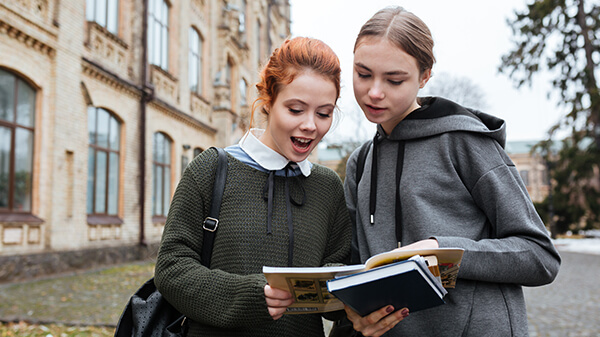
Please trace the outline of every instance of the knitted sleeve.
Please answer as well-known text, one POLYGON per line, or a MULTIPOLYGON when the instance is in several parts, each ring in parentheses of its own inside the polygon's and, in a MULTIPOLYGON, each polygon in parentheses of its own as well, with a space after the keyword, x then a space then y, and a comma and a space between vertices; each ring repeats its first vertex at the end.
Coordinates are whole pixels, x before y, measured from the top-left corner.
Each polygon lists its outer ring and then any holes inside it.
POLYGON ((230 328, 250 326, 262 322, 269 322, 273 320, 268 313, 263 288, 266 283, 263 274, 239 275, 217 270, 211 270, 201 265, 200 260, 203 234, 202 222, 209 209, 217 157, 215 150, 207 150, 193 160, 185 171, 178 185, 171 204, 158 255, 155 273, 155 284, 168 301, 186 316, 200 323, 223 328, 230 328))

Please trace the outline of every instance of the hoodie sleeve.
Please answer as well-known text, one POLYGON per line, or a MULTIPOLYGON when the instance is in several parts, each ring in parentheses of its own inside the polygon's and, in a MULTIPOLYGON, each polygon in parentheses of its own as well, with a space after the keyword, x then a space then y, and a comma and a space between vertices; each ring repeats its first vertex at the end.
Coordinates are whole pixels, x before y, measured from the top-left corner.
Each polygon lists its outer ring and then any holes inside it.
POLYGON ((490 227, 489 238, 474 240, 463 237, 436 237, 441 247, 464 247, 465 252, 459 273, 461 278, 491 282, 512 283, 530 286, 542 285, 552 282, 558 273, 560 262, 560 257, 552 242, 544 225, 535 209, 524 184, 515 166, 499 144, 490 137, 468 135, 464 137, 459 137, 455 147, 456 169, 471 195, 474 202, 485 214, 490 227))

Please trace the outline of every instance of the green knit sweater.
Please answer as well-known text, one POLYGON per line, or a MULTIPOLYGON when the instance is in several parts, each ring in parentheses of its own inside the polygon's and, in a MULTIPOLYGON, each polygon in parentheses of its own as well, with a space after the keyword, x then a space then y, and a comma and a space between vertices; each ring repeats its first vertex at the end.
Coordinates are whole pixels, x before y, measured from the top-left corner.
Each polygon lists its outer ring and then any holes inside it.
POLYGON ((155 283, 163 295, 190 320, 189 336, 323 336, 321 316, 317 314, 285 315, 275 322, 268 313, 263 289, 266 281, 262 273, 262 266, 288 266, 288 231, 285 192, 285 179, 289 179, 290 196, 298 205, 306 194, 303 206, 291 205, 294 231, 293 266, 320 266, 330 263, 347 263, 349 258, 351 237, 350 221, 340 180, 333 170, 314 164, 310 175, 288 178, 275 176, 271 235, 267 233, 267 204, 264 189, 269 174, 252 168, 229 155, 228 172, 214 245, 210 271, 200 264, 203 234, 202 223, 210 206, 217 155, 216 150, 210 149, 197 156, 186 169, 173 197, 156 264, 155 283))

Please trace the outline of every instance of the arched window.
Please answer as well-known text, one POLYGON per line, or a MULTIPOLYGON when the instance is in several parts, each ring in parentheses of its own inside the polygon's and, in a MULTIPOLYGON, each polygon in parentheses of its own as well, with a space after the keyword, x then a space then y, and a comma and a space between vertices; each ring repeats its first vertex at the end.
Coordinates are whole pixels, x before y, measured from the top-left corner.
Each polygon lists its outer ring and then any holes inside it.
POLYGON ((239 87, 240 103, 239 101, 240 109, 241 112, 241 107, 244 107, 248 105, 247 98, 247 94, 248 86, 246 80, 242 77, 239 82, 239 87))
POLYGON ((203 53, 203 39, 199 34, 194 28, 190 28, 189 33, 189 80, 190 90, 195 93, 202 94, 203 88, 203 61, 202 57, 203 53))
POLYGON ((105 109, 94 107, 88 107, 88 124, 89 140, 88 163, 87 200, 87 211, 88 215, 101 215, 118 216, 119 189, 120 155, 121 124, 114 115, 105 109))
POLYGON ((36 92, 30 85, 10 72, 0 69, 0 212, 21 213, 30 213, 32 209, 33 154, 34 150, 35 112, 36 92))
POLYGON ((86 19, 89 21, 93 21, 106 28, 110 32, 116 35, 118 31, 119 5, 119 0, 86 0, 86 19))
POLYGON ((168 51, 169 33, 168 24, 169 8, 167 2, 163 0, 149 0, 148 17, 148 46, 149 50, 148 55, 148 59, 149 63, 156 65, 165 70, 168 70, 168 51))
POLYGON ((154 134, 153 145, 153 195, 152 199, 153 207, 153 216, 162 216, 166 217, 169 207, 171 191, 171 154, 172 142, 167 135, 161 132, 157 132, 154 134))
POLYGON ((196 147, 195 149, 194 147, 193 154, 194 158, 204 151, 202 148, 196 147))

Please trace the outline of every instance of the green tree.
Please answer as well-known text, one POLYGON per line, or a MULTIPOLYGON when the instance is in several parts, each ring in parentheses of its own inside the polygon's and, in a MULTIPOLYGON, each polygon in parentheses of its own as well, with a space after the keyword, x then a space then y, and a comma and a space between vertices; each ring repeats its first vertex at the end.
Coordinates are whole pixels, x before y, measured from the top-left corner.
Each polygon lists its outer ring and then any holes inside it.
POLYGON ((568 114, 549 130, 548 140, 539 143, 534 151, 541 149, 548 163, 553 183, 552 192, 549 199, 544 202, 554 215, 551 221, 556 221, 557 230, 575 229, 576 225, 582 222, 586 222, 586 227, 597 226, 600 220, 598 211, 600 202, 600 174, 598 164, 600 160, 600 98, 597 79, 600 56, 600 3, 596 0, 533 0, 524 11, 515 10, 515 17, 507 21, 513 30, 514 48, 502 57, 502 62, 499 71, 506 74, 515 81, 517 87, 527 84, 531 85, 533 75, 546 69, 551 75, 554 91, 559 93, 561 105, 567 108, 568 114), (556 153, 551 152, 552 137, 561 129, 570 130, 570 136, 563 141, 561 150, 556 153))

